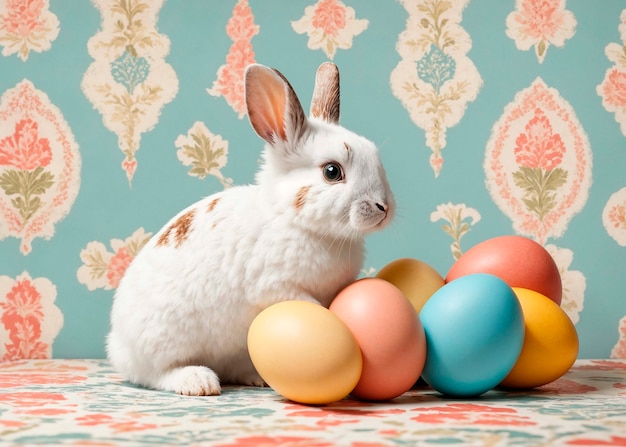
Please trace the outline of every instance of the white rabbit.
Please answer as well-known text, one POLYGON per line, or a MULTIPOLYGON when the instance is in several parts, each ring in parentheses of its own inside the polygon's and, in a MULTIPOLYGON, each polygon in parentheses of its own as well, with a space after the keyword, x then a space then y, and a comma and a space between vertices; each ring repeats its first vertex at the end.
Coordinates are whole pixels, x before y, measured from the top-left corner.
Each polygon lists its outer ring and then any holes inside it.
POLYGON ((107 340, 107 353, 114 367, 129 381, 146 387, 189 395, 215 395, 221 393, 220 382, 261 386, 264 382, 253 367, 247 349, 247 333, 252 320, 267 306, 284 300, 307 300, 328 307, 337 293, 356 278, 364 261, 364 235, 387 226, 393 216, 394 200, 374 143, 339 126, 339 75, 336 65, 326 62, 318 70, 311 109, 311 118, 307 118, 289 82, 276 70, 256 64, 248 67, 245 74, 245 95, 249 120, 256 133, 266 141, 262 166, 253 185, 234 187, 201 200, 179 213, 148 242, 129 266, 115 293, 111 316, 111 330, 107 340))

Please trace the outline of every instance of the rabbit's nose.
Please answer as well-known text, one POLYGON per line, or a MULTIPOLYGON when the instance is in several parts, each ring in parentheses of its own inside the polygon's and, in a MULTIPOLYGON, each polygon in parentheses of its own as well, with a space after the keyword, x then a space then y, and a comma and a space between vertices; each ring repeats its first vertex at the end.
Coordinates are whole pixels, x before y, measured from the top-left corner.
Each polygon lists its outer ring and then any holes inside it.
POLYGON ((386 213, 388 210, 388 205, 383 203, 384 204, 379 203, 375 203, 375 206, 381 211, 386 213))

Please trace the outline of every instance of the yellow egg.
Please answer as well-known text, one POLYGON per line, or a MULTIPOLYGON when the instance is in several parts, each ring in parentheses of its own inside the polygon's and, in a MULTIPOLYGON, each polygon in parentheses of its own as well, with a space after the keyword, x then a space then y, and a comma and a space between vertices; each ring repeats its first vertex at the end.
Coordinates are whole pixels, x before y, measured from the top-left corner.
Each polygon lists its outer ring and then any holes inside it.
POLYGON ((337 401, 348 395, 359 381, 362 369, 362 359, 360 349, 348 327, 335 315, 327 309, 314 303, 299 301, 286 301, 272 305, 261 312, 253 321, 248 332, 248 350, 253 363, 258 372, 270 387, 287 399, 306 404, 325 404, 337 401))
POLYGON ((525 335, 522 351, 515 365, 506 378, 501 382, 502 386, 512 388, 531 388, 541 386, 557 379, 567 372, 574 362, 578 354, 579 344, 578 336, 574 325, 564 311, 552 300, 546 296, 532 290, 521 288, 513 288, 520 302, 524 316, 525 324, 525 335))
POLYGON ((444 285, 444 279, 433 267, 421 261, 410 258, 403 258, 394 261, 388 264, 379 271, 376 277, 383 279, 393 284, 403 292, 418 313, 431 295, 444 285))

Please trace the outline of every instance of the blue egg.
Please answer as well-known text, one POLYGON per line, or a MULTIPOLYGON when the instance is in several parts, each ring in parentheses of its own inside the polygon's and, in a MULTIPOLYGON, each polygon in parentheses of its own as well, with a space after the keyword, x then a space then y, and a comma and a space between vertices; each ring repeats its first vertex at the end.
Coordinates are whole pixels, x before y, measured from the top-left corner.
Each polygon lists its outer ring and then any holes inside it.
POLYGON ((427 355, 422 377, 431 387, 443 394, 461 397, 477 396, 495 387, 506 377, 516 363, 523 345, 525 328, 521 306, 514 292, 504 281, 490 274, 471 274, 457 279, 443 286, 428 299, 419 315, 426 335, 427 355))

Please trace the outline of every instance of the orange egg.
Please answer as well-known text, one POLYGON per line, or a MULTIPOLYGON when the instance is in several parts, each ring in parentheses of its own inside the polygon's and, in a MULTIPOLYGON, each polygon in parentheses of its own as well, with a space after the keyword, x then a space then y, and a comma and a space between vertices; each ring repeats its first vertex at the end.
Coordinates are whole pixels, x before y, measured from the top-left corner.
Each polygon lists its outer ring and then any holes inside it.
POLYGON ((426 354, 426 344, 425 335, 417 314, 410 302, 396 286, 380 278, 366 278, 353 283, 340 292, 330 306, 330 310, 334 313, 349 327, 361 350, 363 362, 360 380, 352 392, 355 396, 369 400, 387 400, 398 396, 409 390, 419 377, 424 365, 426 354))
POLYGON ((450 282, 459 277, 475 273, 486 273, 494 275, 505 281, 511 287, 519 287, 533 290, 548 297, 556 303, 560 305, 562 297, 562 284, 558 267, 550 254, 543 246, 532 240, 521 236, 500 236, 482 242, 476 245, 463 254, 452 266, 446 277, 446 282, 450 282))
POLYGON ((393 284, 401 290, 411 303, 418 313, 430 296, 445 284, 443 277, 431 266, 417 259, 403 258, 391 262, 381 269, 376 276, 393 284))
POLYGON ((502 386, 513 388, 531 388, 541 386, 557 379, 567 372, 574 363, 578 354, 579 342, 575 327, 565 312, 551 300, 538 292, 521 288, 513 288, 522 308, 525 325, 525 334, 522 350, 516 363, 505 379, 501 382, 502 386))

